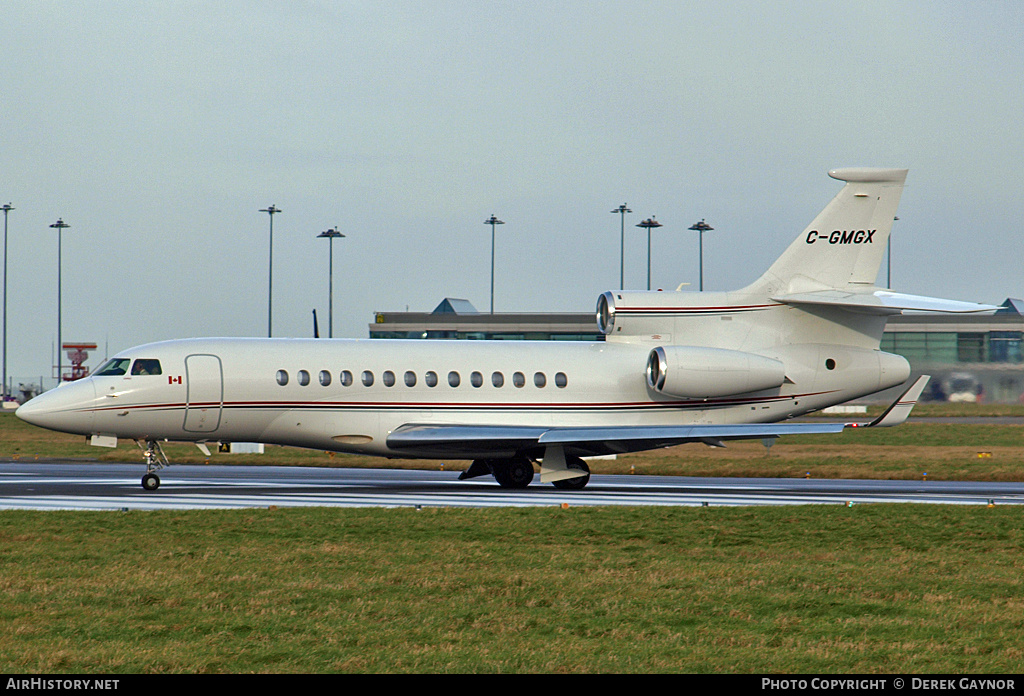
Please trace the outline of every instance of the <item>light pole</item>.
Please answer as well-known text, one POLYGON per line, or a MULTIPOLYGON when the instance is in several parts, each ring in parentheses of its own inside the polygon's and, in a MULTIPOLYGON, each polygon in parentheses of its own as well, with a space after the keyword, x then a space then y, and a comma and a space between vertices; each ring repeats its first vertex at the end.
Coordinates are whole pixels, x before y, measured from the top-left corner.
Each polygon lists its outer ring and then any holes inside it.
POLYGON ((651 290, 651 229, 660 227, 663 225, 656 221, 653 216, 635 226, 647 229, 647 255, 648 259, 647 268, 647 290, 651 290))
POLYGON ((483 223, 488 224, 492 227, 491 272, 490 299, 490 313, 494 314, 494 284, 495 262, 495 225, 506 224, 493 215, 483 223))
POLYGON ((620 290, 624 290, 624 214, 633 212, 624 204, 609 212, 614 214, 619 213, 621 222, 620 228, 620 290))
POLYGON ((61 311, 62 283, 61 265, 62 245, 62 234, 63 230, 71 226, 59 218, 57 222, 49 226, 58 230, 58 316, 57 339, 57 379, 59 385, 63 378, 62 371, 62 316, 61 311))
POLYGON ((272 287, 273 253, 273 216, 278 213, 283 212, 272 204, 269 208, 259 210, 268 214, 270 217, 269 256, 268 289, 268 338, 272 336, 272 287))
POLYGON ((4 213, 4 240, 3 289, 3 364, 2 368, 3 376, 3 384, 1 394, 5 402, 8 395, 7 378, 7 270, 8 266, 7 261, 8 256, 7 251, 8 247, 7 242, 7 221, 8 213, 15 208, 9 202, 0 207, 4 213))
POLYGON ((714 228, 705 223, 704 219, 702 219, 689 228, 690 230, 699 231, 699 237, 699 290, 703 292, 703 246, 702 242, 703 238, 703 233, 706 231, 712 231, 714 228))
MULTIPOLYGON (((886 256, 887 260, 887 288, 892 289, 891 278, 891 229, 890 234, 887 240, 887 252, 886 256)), ((898 221, 899 217, 894 215, 894 221, 898 221)))
POLYGON ((327 238, 329 241, 329 338, 333 338, 333 240, 336 238, 343 238, 346 236, 340 232, 335 228, 324 231, 317 235, 317 238, 327 238))

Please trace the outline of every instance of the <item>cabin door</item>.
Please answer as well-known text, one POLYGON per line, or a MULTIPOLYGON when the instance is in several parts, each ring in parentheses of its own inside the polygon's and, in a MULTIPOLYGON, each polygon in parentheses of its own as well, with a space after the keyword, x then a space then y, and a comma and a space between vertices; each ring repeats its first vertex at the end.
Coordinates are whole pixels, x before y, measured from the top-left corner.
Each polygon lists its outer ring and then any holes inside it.
POLYGON ((221 362, 218 356, 205 354, 189 355, 185 361, 187 385, 187 391, 184 430, 197 433, 212 433, 219 427, 223 402, 223 379, 221 362))

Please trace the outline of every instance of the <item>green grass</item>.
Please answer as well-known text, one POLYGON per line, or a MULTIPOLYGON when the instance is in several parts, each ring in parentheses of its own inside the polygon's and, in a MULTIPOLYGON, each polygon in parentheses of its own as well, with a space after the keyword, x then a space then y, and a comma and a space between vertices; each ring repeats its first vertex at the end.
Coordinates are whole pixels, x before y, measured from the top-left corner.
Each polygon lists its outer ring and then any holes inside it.
MULTIPOLYGON (((106 513, 1 511, 0 528, 0 670, 10 673, 284 672, 456 672, 1015 673, 1024 659, 1024 529, 1019 508, 909 505, 832 506, 740 508, 400 509, 307 509, 106 513)), ((724 450, 691 445, 591 463, 596 472, 696 475, 898 478, 1021 480, 1022 426, 909 423, 898 428, 848 431, 840 436, 783 438, 768 451, 758 442, 732 443, 724 450)), ((50 433, 0 413, 0 457, 24 462, 42 458, 142 461, 131 442, 112 450, 89 447, 82 438, 50 433)), ((463 467, 465 463, 393 461, 270 447, 264 456, 213 455, 211 462, 339 466, 463 467)), ((168 446, 172 461, 201 463, 207 459, 192 446, 168 446)))
POLYGON ((917 423, 911 422, 896 427, 880 428, 848 428, 839 434, 805 435, 787 437, 786 441, 795 444, 811 444, 828 445, 839 448, 848 445, 866 445, 908 447, 951 447, 958 446, 981 447, 1024 447, 1024 426, 1018 425, 947 423, 917 423))
POLYGON ((274 672, 450 672, 1016 673, 1024 659, 1024 529, 1018 508, 891 505, 736 508, 404 509, 299 509, 193 512, 70 513, 9 511, 0 513, 0 671, 19 673, 274 672))
MULTIPOLYGON (((931 417, 953 417, 957 418, 982 417, 1024 417, 1024 404, 1002 404, 930 402, 918 403, 913 409, 912 418, 931 417)), ((868 405, 867 416, 872 417, 879 415, 887 408, 888 404, 868 405)), ((820 411, 809 415, 830 418, 842 418, 846 415, 830 414, 820 411)))

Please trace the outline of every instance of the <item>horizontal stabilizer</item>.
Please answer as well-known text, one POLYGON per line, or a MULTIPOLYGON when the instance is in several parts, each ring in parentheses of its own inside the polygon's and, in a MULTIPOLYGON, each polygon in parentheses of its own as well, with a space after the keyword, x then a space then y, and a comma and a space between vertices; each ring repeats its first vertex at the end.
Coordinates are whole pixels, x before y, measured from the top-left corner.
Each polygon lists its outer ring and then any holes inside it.
POLYGON ((868 314, 897 315, 905 310, 950 313, 974 313, 991 312, 997 310, 998 306, 899 293, 881 290, 870 293, 856 293, 837 290, 820 291, 780 295, 771 298, 775 301, 796 305, 813 305, 830 306, 868 314))
POLYGON ((903 184, 907 174, 907 169, 894 169, 853 167, 851 168, 839 168, 831 170, 827 173, 831 178, 850 183, 894 183, 903 184))

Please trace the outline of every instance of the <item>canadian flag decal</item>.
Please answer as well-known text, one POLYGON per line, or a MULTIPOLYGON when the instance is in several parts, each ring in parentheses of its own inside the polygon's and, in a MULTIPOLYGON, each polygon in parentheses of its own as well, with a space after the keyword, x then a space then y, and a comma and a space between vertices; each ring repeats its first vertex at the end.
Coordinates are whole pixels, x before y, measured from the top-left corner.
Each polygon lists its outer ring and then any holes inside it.
POLYGON ((168 376, 168 383, 171 384, 182 384, 182 377, 180 376, 168 376))

